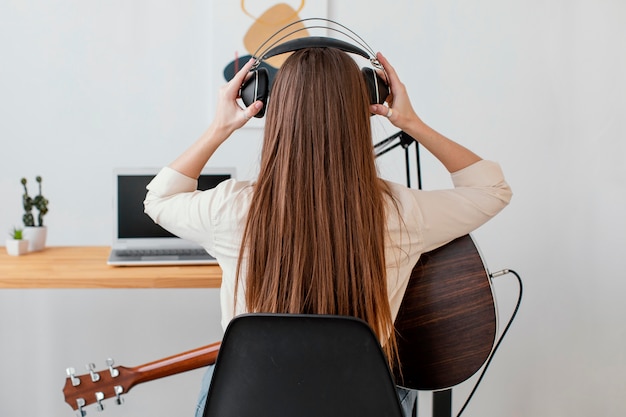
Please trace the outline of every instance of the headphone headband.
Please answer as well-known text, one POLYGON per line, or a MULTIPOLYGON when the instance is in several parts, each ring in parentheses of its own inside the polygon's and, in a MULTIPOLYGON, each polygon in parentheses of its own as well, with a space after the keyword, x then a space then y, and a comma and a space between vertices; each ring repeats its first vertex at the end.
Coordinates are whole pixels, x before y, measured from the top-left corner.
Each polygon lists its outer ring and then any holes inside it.
POLYGON ((370 54, 354 45, 341 40, 325 37, 307 37, 303 38, 299 38, 284 42, 274 47, 268 51, 262 56, 257 59, 261 60, 265 60, 274 56, 289 52, 293 52, 299 50, 311 47, 328 47, 342 50, 343 51, 360 55, 367 59, 371 58, 370 54))
MULTIPOLYGON (((330 19, 322 18, 307 18, 298 20, 286 25, 274 33, 261 44, 254 53, 253 56, 257 60, 252 69, 257 67, 264 59, 287 52, 292 52, 288 48, 281 52, 269 54, 275 47, 280 46, 280 42, 294 34, 311 29, 321 29, 330 30, 341 34, 360 46, 362 49, 345 42, 346 45, 350 45, 348 50, 340 48, 345 51, 355 53, 369 59, 372 64, 378 69, 382 69, 382 65, 378 61, 375 56, 376 54, 363 38, 346 26, 330 19), (292 26, 312 21, 326 23, 326 25, 318 24, 307 26, 299 27, 293 30, 289 30, 292 26), (331 26, 332 25, 338 26, 339 28, 331 26)), ((323 47, 329 45, 310 45, 312 48, 318 46, 323 47)), ((300 39, 311 38, 317 38, 312 36, 308 36, 300 39)), ((298 49, 306 48, 305 46, 298 49)), ((290 41, 284 42, 289 43, 290 41)))

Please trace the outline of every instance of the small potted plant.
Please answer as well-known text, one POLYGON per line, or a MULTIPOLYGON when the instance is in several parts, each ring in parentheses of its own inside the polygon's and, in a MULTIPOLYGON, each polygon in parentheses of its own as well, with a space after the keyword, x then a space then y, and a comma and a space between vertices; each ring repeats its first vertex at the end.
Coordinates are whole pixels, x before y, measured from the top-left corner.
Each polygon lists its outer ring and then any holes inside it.
POLYGON ((18 256, 27 253, 29 244, 28 240, 23 239, 23 230, 18 228, 14 227, 12 231, 8 233, 10 237, 6 241, 6 249, 8 254, 14 256, 18 256))
POLYGON ((25 227, 23 232, 24 238, 29 241, 29 251, 38 251, 45 248, 47 229, 43 222, 43 218, 48 212, 48 200, 42 194, 42 188, 41 186, 42 180, 41 176, 37 176, 36 180, 39 186, 39 194, 33 198, 28 195, 27 182, 26 178, 20 179, 24 189, 24 193, 22 199, 25 212, 23 216, 23 222, 25 227), (33 214, 33 209, 38 210, 37 219, 35 223, 35 218, 33 214))

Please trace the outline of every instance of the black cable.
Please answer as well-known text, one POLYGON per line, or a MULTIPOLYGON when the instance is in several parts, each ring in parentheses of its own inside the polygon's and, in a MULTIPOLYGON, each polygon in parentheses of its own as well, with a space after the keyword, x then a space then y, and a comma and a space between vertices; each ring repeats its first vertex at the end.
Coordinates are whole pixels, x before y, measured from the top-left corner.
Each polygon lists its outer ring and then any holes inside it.
POLYGON ((504 337, 508 331, 519 309, 521 303, 523 290, 523 286, 521 278, 518 273, 512 270, 507 269, 489 275, 492 278, 511 273, 517 278, 519 286, 519 291, 517 303, 507 325, 498 340, 488 359, 485 364, 483 369, 477 381, 462 407, 456 417, 460 417, 474 395, 486 372, 492 360, 504 337))

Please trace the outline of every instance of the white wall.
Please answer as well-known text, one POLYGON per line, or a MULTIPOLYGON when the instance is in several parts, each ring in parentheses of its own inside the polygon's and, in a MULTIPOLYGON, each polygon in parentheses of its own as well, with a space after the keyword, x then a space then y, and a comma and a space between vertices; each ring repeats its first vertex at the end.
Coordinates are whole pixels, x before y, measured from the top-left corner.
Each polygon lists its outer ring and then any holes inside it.
MULTIPOLYGON (((410 90, 418 113, 430 124, 484 156, 501 162, 515 194, 511 207, 474 234, 492 271, 510 267, 522 274, 526 294, 519 315, 465 416, 548 416, 623 415, 626 410, 624 346, 626 342, 624 284, 619 257, 626 244, 623 207, 626 202, 625 132, 620 116, 626 109, 625 3, 618 0, 495 1, 466 2, 450 1, 330 1, 329 15, 352 28, 390 58, 410 90)), ((111 219, 110 172, 117 166, 162 166, 199 135, 210 120, 208 109, 216 88, 206 76, 217 64, 211 60, 210 3, 195 1, 78 2, 73 0, 29 2, 15 0, 0 2, 0 231, 20 223, 21 177, 44 176, 44 193, 50 200, 50 213, 46 218, 50 245, 109 244, 111 219)), ((66 366, 82 367, 87 360, 102 363, 110 354, 122 365, 133 366, 208 343, 219 337, 216 290, 2 290, 0 298, 0 415, 63 416, 71 413, 60 395, 66 366)), ((201 371, 135 387, 123 408, 108 406, 110 416, 191 415, 201 375, 201 371)), ((235 165, 242 177, 254 176, 259 133, 249 128, 238 133, 219 153, 213 165, 235 165)), ((504 321, 516 294, 512 278, 503 276, 495 284, 504 321)), ((424 156, 424 188, 449 185, 447 177, 429 156, 424 156)), ((381 162, 384 174, 402 182, 400 153, 381 162)), ((459 408, 470 383, 455 389, 455 409, 459 408)), ((381 138, 395 131, 380 121, 381 138)))

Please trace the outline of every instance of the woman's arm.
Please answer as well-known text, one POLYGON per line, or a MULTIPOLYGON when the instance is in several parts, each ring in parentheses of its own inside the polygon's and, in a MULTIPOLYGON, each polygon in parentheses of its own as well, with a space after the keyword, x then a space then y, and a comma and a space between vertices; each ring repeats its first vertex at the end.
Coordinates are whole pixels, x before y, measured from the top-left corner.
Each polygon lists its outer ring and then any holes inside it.
POLYGON ((452 173, 467 167, 481 160, 479 156, 466 148, 442 135, 424 123, 415 112, 408 96, 405 85, 401 82, 395 70, 382 54, 378 52, 377 57, 385 69, 391 91, 391 96, 388 100, 389 107, 377 104, 371 106, 372 113, 384 116, 389 115, 390 122, 414 138, 430 152, 452 173))
POLYGON ((243 110, 237 102, 240 88, 254 61, 252 58, 229 82, 220 88, 218 104, 215 118, 207 129, 194 144, 193 144, 171 163, 169 167, 191 178, 198 178, 205 165, 220 145, 236 130, 246 124, 248 120, 258 113, 262 107, 262 102, 258 100, 243 110))

